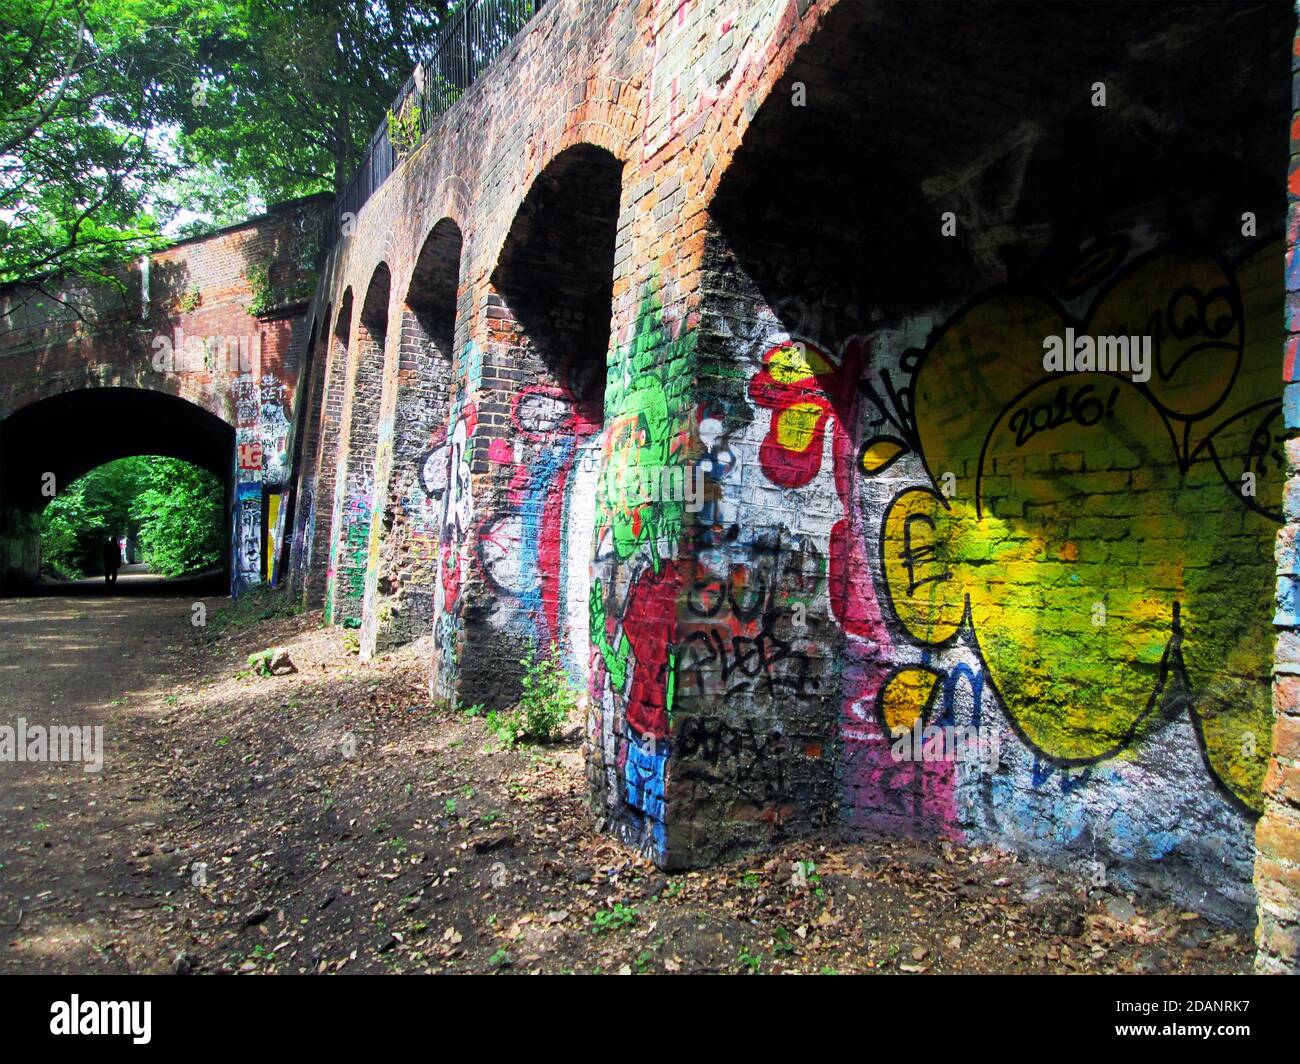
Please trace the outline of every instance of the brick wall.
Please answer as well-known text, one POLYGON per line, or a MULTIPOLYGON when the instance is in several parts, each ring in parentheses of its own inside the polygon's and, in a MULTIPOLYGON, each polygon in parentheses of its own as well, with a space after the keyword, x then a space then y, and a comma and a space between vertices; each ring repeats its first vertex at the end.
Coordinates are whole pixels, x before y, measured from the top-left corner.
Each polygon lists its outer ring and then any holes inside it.
POLYGON ((295 389, 306 339, 303 292, 312 284, 325 201, 317 198, 287 204, 249 222, 165 248, 149 256, 147 282, 139 260, 121 273, 117 286, 92 287, 77 281, 50 282, 48 295, 19 287, 2 292, 4 330, 0 332, 0 422, 6 427, 1 537, 7 557, 0 586, 34 580, 39 565, 38 514, 46 499, 33 490, 43 472, 54 472, 60 488, 97 465, 131 454, 163 453, 196 461, 231 482, 231 579, 235 591, 261 580, 266 572, 264 546, 284 533, 265 526, 262 495, 288 480, 295 389), (203 419, 211 418, 233 429, 233 446, 203 419), (143 391, 154 397, 147 406, 137 393, 143 391), (163 396, 175 399, 173 405, 156 405, 163 396), (67 422, 54 425, 56 410, 67 422))
MULTIPOLYGON (((1277 587, 1275 623, 1277 630, 1272 686, 1273 732, 1272 754, 1263 784, 1263 814, 1257 827, 1254 884, 1258 895, 1257 972, 1300 972, 1300 598, 1300 567, 1297 563, 1296 537, 1300 513, 1300 440, 1291 437, 1285 442, 1287 479, 1282 507, 1287 522, 1278 530, 1276 543, 1277 587)), ((1287 335, 1283 363, 1285 429, 1300 430, 1300 408, 1293 399, 1300 390, 1300 372, 1295 361, 1300 335, 1300 320, 1295 312, 1300 295, 1300 261, 1297 257, 1297 244, 1300 239, 1300 105, 1300 37, 1293 49, 1293 85, 1297 86, 1291 127, 1285 274, 1287 335)))
MULTIPOLYGON (((334 254, 317 306, 366 291, 382 262, 392 291, 373 438, 372 497, 361 620, 365 653, 432 631, 431 689, 436 697, 507 706, 524 652, 557 653, 585 695, 592 802, 606 827, 671 867, 833 825, 1011 846, 1129 885, 1153 887, 1230 922, 1251 920, 1253 841, 1275 729, 1269 699, 1272 551, 1282 515, 1282 272, 1292 12, 1259 6, 910 8, 850 3, 556 3, 549 4, 360 212, 334 254), (1152 376, 1045 366, 1043 339, 1070 331, 1151 344, 1152 376), (460 236, 451 327, 449 252, 438 327, 420 320, 432 235, 453 223, 460 236)), ((315 491, 341 465, 351 484, 357 452, 347 441, 322 446, 315 491)), ((336 534, 317 532, 309 582, 342 542, 344 486, 334 492, 336 534)), ((338 408, 351 435, 361 406, 349 390, 338 408)))

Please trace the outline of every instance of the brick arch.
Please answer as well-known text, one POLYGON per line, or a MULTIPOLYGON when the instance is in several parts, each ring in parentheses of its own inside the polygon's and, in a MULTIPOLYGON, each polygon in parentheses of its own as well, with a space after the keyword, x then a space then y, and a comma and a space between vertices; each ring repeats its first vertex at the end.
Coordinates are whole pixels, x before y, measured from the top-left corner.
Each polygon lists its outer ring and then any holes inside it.
POLYGON ((27 406, 69 392, 101 388, 143 389, 183 399, 232 424, 235 416, 231 385, 243 367, 246 373, 263 340, 261 324, 244 313, 224 305, 204 309, 207 313, 178 313, 168 306, 150 305, 148 318, 140 318, 141 307, 117 296, 99 296, 100 304, 77 308, 82 317, 36 292, 16 286, 0 293, 0 419, 27 406))
POLYGON ((583 140, 560 150, 534 179, 514 213, 487 283, 481 312, 482 368, 469 456, 475 508, 482 516, 471 536, 473 596, 484 605, 471 634, 476 654, 461 663, 462 682, 490 691, 506 705, 517 690, 521 658, 532 648, 545 655, 557 654, 577 683, 585 685, 588 670, 587 617, 594 538, 595 483, 613 310, 613 280, 619 213, 624 200, 623 161, 607 149, 583 140))
POLYGON ((389 330, 391 290, 391 271, 383 260, 375 265, 357 311, 348 358, 348 381, 338 457, 339 472, 335 495, 336 533, 335 562, 331 576, 332 594, 327 594, 328 620, 349 627, 360 627, 365 590, 371 519, 375 504, 374 472, 384 372, 384 356, 389 330))
POLYGON ((399 335, 389 349, 380 427, 381 441, 375 466, 374 564, 368 569, 361 646, 363 656, 407 642, 429 631, 432 623, 436 568, 446 500, 448 420, 451 412, 457 332, 465 330, 468 313, 463 294, 464 235, 454 218, 443 216, 429 229, 416 256, 406 284, 393 295, 399 335))
MULTIPOLYGON (((715 164, 700 176, 699 194, 704 201, 711 200, 732 156, 741 143, 754 117, 783 78, 798 53, 813 37, 828 14, 845 0, 816 0, 800 14, 794 3, 787 4, 778 18, 780 43, 775 47, 751 48, 732 72, 726 89, 712 109, 712 117, 704 123, 699 136, 693 139, 687 150, 697 156, 706 151, 715 156, 715 164)), ((701 169, 694 165, 689 171, 699 174, 701 169)))
POLYGON ((27 404, 0 419, 0 591, 8 593, 38 581, 40 573, 40 515, 51 500, 50 488, 59 494, 81 476, 111 461, 135 455, 160 455, 184 460, 213 473, 221 482, 229 484, 235 436, 234 425, 210 411, 170 393, 152 389, 103 385, 95 387, 65 390, 27 404))
MULTIPOLYGON (((485 243, 482 249, 491 253, 479 258, 483 261, 495 263, 500 259, 503 246, 520 208, 527 200, 538 180, 562 156, 576 148, 588 147, 602 150, 615 160, 625 171, 631 157, 629 138, 616 136, 613 128, 603 124, 574 118, 571 122, 566 119, 554 139, 541 138, 536 144, 530 141, 530 156, 522 172, 521 191, 512 211, 503 214, 494 220, 492 228, 481 235, 485 243)), ((584 109, 580 106, 569 111, 570 118, 584 109)))
POLYGON ((284 536, 276 572, 277 583, 283 581, 290 597, 296 597, 303 591, 309 559, 306 547, 309 526, 314 518, 316 470, 313 460, 319 451, 327 371, 331 306, 327 302, 312 319, 300 375, 299 398, 300 409, 295 423, 291 469, 299 474, 289 482, 284 527, 289 533, 284 536))
POLYGON ((303 535, 304 555, 302 566, 308 573, 304 586, 306 604, 310 607, 320 606, 327 601, 333 564, 334 542, 333 529, 337 526, 336 490, 338 483, 338 454, 348 375, 348 349, 351 336, 354 296, 350 286, 343 291, 332 326, 322 338, 328 349, 325 354, 325 385, 317 419, 318 447, 313 467, 318 470, 310 507, 305 514, 306 524, 303 535))
POLYGON ((636 114, 620 105, 602 100, 588 100, 572 107, 554 122, 552 128, 559 130, 553 137, 529 141, 524 181, 527 187, 564 152, 578 145, 586 144, 603 149, 623 163, 630 159, 634 151, 636 114))

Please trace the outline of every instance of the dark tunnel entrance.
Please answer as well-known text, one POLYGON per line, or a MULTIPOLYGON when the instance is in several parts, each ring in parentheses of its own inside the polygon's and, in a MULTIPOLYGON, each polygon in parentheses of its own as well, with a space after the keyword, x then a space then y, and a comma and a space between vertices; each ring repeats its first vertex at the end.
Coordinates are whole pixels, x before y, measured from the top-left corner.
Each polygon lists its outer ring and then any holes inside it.
MULTIPOLYGON (((215 475, 226 487, 223 505, 223 543, 230 543, 231 483, 235 434, 232 426, 192 402, 163 393, 133 388, 106 388, 72 391, 26 406, 0 422, 0 595, 41 594, 58 588, 40 582, 41 515, 51 500, 85 474, 119 458, 146 455, 180 459, 215 475)), ((222 551, 223 575, 204 582, 204 593, 215 594, 229 590, 229 549, 222 551)), ((197 589, 192 581, 182 588, 188 593, 197 589)))

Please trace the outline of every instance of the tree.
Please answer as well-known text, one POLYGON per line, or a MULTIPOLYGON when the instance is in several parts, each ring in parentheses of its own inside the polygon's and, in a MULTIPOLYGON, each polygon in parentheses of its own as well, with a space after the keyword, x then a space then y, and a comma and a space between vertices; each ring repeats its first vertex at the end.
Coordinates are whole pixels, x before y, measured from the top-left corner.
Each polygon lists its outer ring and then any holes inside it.
POLYGON ((130 504, 130 515, 139 525, 138 542, 152 571, 170 577, 220 566, 224 548, 224 485, 209 472, 186 462, 169 458, 151 458, 143 480, 143 487, 130 504))
POLYGON ((42 516, 42 566, 60 577, 79 577, 97 568, 104 540, 108 537, 135 534, 136 526, 131 513, 131 503, 144 486, 149 459, 126 458, 98 467, 70 484, 47 506, 42 516))
POLYGON ((371 136, 417 62, 430 51, 450 5, 447 0, 417 5, 398 0, 0 0, 0 285, 20 282, 62 303, 57 280, 73 277, 122 285, 118 265, 165 242, 164 226, 180 221, 187 236, 207 226, 236 221, 270 202, 343 187, 358 164, 371 136))
POLYGON ((134 536, 152 571, 168 577, 219 567, 225 552, 224 484, 208 471, 178 459, 153 456, 133 456, 102 465, 74 481, 47 506, 42 516, 42 567, 63 578, 76 578, 97 570, 104 540, 109 536, 134 536))
POLYGON ((186 164, 202 168, 220 167, 228 181, 253 183, 268 202, 326 190, 340 191, 357 167, 370 138, 418 61, 430 51, 450 6, 447 1, 412 5, 399 0, 347 0, 341 3, 315 0, 244 0, 227 7, 225 17, 209 23, 197 46, 198 81, 181 121, 180 146, 186 164))
POLYGON ((174 82, 176 73, 192 68, 192 45, 179 30, 175 5, 163 0, 0 0, 0 285, 18 280, 38 285, 41 278, 63 275, 112 280, 112 267, 161 241, 158 223, 147 207, 150 191, 176 169, 156 131, 181 104, 174 82))

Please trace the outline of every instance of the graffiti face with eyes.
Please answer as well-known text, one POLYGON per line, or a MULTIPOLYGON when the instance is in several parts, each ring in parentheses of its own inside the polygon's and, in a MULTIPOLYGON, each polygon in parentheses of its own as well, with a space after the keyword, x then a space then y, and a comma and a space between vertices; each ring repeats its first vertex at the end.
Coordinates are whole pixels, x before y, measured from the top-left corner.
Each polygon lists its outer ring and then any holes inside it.
POLYGON ((1209 766, 1221 784, 1245 805, 1258 807, 1268 733, 1272 557, 1285 463, 1279 453, 1276 353, 1282 347, 1280 281, 1267 248, 1231 270, 1209 255, 1161 252, 1136 261, 1098 295, 1084 327, 1096 335, 1147 334, 1153 338, 1157 371, 1147 386, 1104 374, 1044 374, 1035 357, 1043 336, 1056 334, 1066 323, 1059 307, 1038 296, 998 293, 961 311, 939 333, 916 372, 913 410, 920 450, 932 483, 895 497, 884 520, 881 548, 889 600, 902 627, 923 644, 942 645, 968 625, 1016 731, 1036 752, 1059 762, 1081 764, 1108 757, 1163 724, 1165 698, 1181 686, 1209 766))

